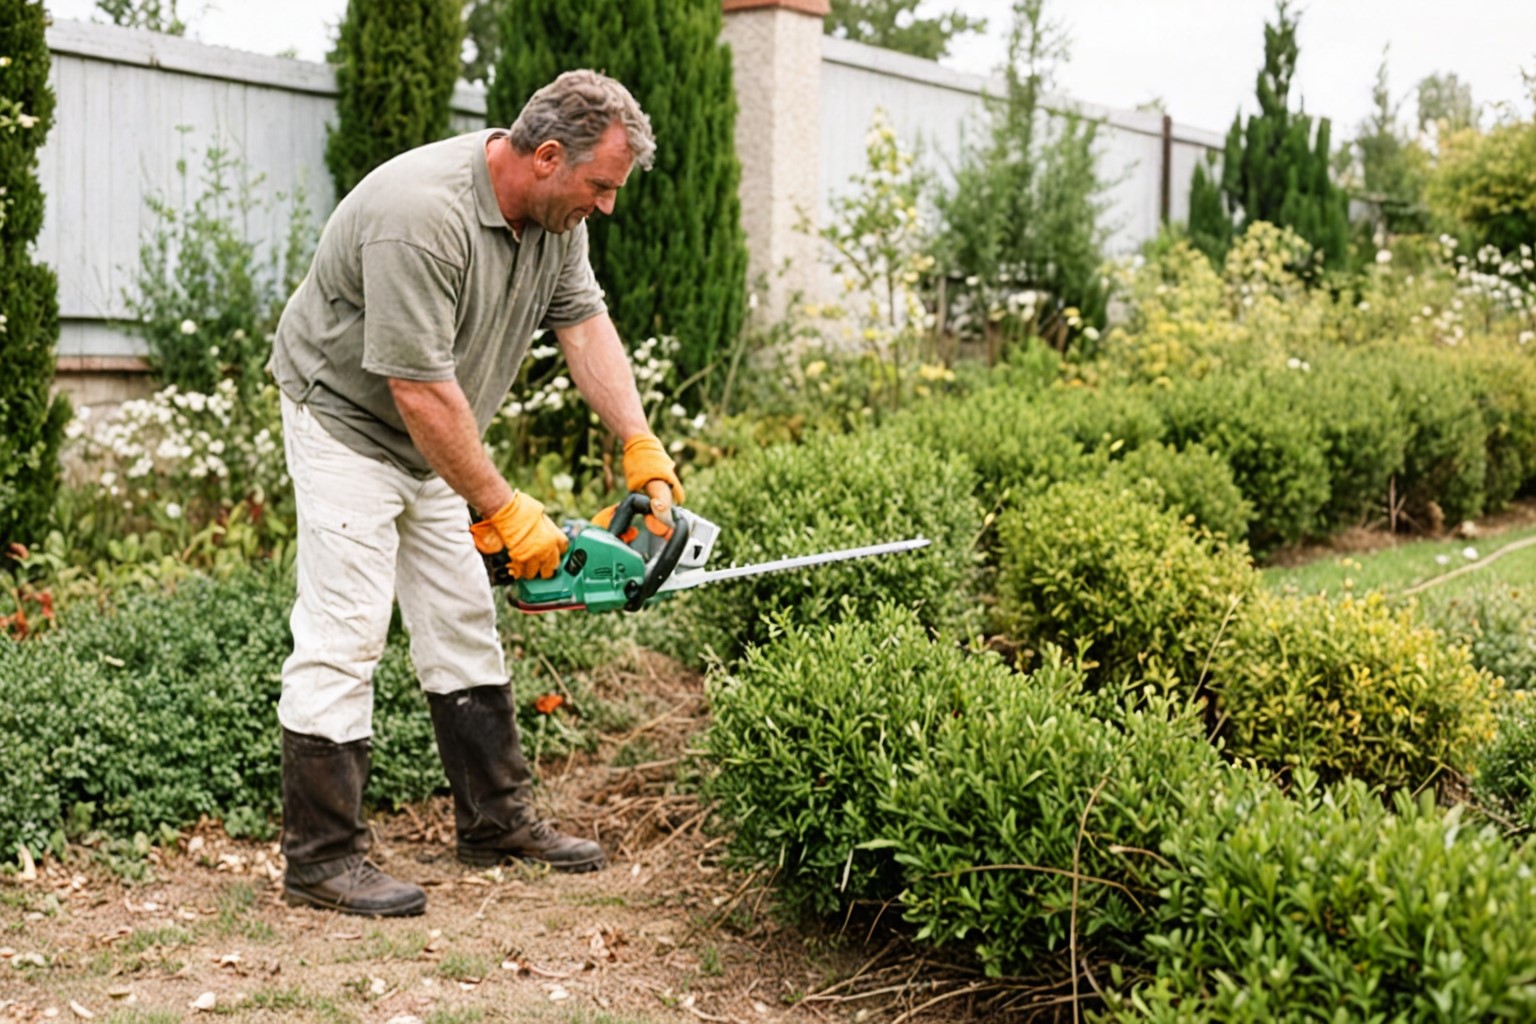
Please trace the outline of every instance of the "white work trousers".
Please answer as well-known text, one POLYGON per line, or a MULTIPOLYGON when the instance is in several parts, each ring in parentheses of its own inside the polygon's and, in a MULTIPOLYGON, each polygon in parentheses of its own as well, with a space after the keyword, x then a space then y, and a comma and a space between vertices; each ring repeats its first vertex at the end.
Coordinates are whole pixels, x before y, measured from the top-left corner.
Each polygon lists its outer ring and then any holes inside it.
POLYGON ((508 682, 490 584, 471 537, 465 501, 437 476, 422 481, 384 462, 358 454, 328 434, 307 408, 282 398, 285 452, 297 499, 298 539, 298 596, 290 619, 295 649, 283 666, 278 718, 285 729, 345 744, 372 735, 372 676, 385 648, 393 601, 398 597, 414 666, 423 689, 437 694, 508 682))

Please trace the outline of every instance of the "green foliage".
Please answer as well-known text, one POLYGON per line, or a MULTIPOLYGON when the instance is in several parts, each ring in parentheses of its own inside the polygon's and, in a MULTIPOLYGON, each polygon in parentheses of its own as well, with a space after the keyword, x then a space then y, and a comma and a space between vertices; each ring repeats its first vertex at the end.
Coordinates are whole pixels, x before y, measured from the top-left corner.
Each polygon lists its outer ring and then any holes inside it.
POLYGON ((730 830, 730 857, 742 868, 777 868, 776 884, 786 904, 797 913, 825 916, 856 903, 886 901, 901 893, 903 872, 890 851, 865 845, 890 836, 894 823, 884 802, 898 778, 960 713, 985 704, 1001 688, 1016 685, 996 657, 971 655, 951 644, 935 642, 911 610, 883 602, 860 617, 831 625, 782 623, 782 634, 772 643, 749 650, 734 670, 710 675, 711 724, 702 744, 712 769, 702 784, 720 822, 730 830))
POLYGON ((1483 416, 1486 454, 1485 509, 1497 512, 1507 506, 1513 498, 1531 493, 1536 487, 1536 363, 1527 354, 1494 351, 1477 353, 1466 360, 1466 371, 1483 416))
POLYGON ((745 453, 712 469, 690 495, 690 504, 721 528, 711 563, 723 567, 923 536, 933 542, 921 550, 715 584, 687 598, 690 616, 722 657, 731 660, 749 645, 766 641, 772 633, 762 616, 780 613, 797 622, 828 623, 858 612, 859 603, 885 600, 916 609, 929 627, 968 633, 974 608, 970 596, 974 546, 981 532, 981 515, 972 496, 974 478, 967 462, 911 446, 899 435, 877 430, 855 435, 813 437, 800 447, 781 446, 745 453))
POLYGON ((1232 245, 1234 231, 1233 220, 1225 205, 1221 188, 1219 162, 1214 153, 1208 153, 1205 162, 1196 164, 1191 181, 1188 221, 1189 244, 1204 254, 1214 264, 1220 265, 1232 245))
POLYGON ((1085 394, 1067 395, 1058 400, 1051 393, 1006 387, 990 387, 971 394, 915 404, 893 419, 886 430, 910 446, 931 451, 947 462, 962 461, 976 469, 977 494, 989 509, 1010 494, 1016 497, 1037 493, 1057 482, 1089 475, 1095 468, 1067 421, 1076 398, 1088 399, 1085 394))
POLYGON ((1422 352, 1413 360, 1391 359, 1385 371, 1392 383, 1395 399, 1407 418, 1409 429, 1403 477, 1397 489, 1403 512, 1422 528, 1437 528, 1443 523, 1456 523, 1477 517, 1484 509, 1487 472, 1486 428, 1466 365, 1451 352, 1422 352))
POLYGON ((1489 244, 1509 254, 1536 243, 1536 119, 1500 124, 1483 135, 1470 128, 1443 138, 1439 156, 1429 180, 1428 196, 1432 209, 1468 227, 1478 244, 1489 244))
POLYGON ((1524 1020, 1536 1012, 1536 992, 1527 982, 1536 970, 1536 891, 1525 851, 1465 821, 1463 809, 1438 810, 1427 796, 1419 805, 1400 798, 1391 812, 1361 784, 1328 793, 1305 793, 1295 801, 1253 786, 1214 798, 1209 813, 1188 815, 1181 833, 1164 844, 1163 899, 1147 942, 1155 974, 1129 996, 1113 995, 1107 1020, 1247 1024, 1328 1020, 1524 1020))
POLYGON ((96 7, 110 18, 115 25, 183 37, 188 26, 179 18, 178 7, 179 0, 96 0, 96 7))
POLYGON ((987 30, 987 19, 971 17, 956 9, 931 17, 921 17, 916 13, 920 0, 832 0, 823 28, 827 34, 936 61, 946 57, 954 37, 987 30))
POLYGON ((1001 548, 997 590, 999 624, 1013 641, 1038 649, 1050 644, 1076 654, 1101 683, 1130 684, 1144 680, 1191 693, 1204 679, 1207 663, 1235 611, 1255 590, 1257 579, 1244 550, 1183 522, 1178 515, 1154 507, 1131 491, 1100 485, 1065 483, 1004 512, 998 526, 1001 548))
POLYGON ((990 126, 980 145, 967 145, 951 191, 937 198, 944 225, 939 248, 945 271, 967 282, 959 297, 954 322, 962 329, 983 335, 994 358, 1009 344, 1039 333, 1059 349, 1067 348, 1076 331, 1102 326, 1108 299, 1101 272, 1106 183, 1098 173, 1095 152, 1098 124, 1070 112, 1049 111, 1042 105, 1054 65, 1065 57, 1065 42, 1056 28, 1044 20, 1044 0, 1015 0, 1009 41, 1006 94, 992 103, 990 126))
POLYGON ((934 266, 929 233, 918 206, 923 180, 913 169, 914 155, 902 147, 883 110, 877 107, 866 140, 866 166, 850 179, 847 191, 830 199, 829 223, 818 232, 832 250, 831 270, 839 275, 849 306, 824 309, 824 314, 851 321, 858 338, 878 368, 881 399, 899 407, 905 391, 904 367, 918 357, 920 348, 929 338, 933 320, 920 297, 919 284, 934 266))
POLYGON ((270 353, 270 341, 287 298, 308 267, 316 236, 303 186, 290 195, 260 196, 261 176, 252 177, 246 165, 216 139, 204 152, 195 196, 193 176, 185 156, 176 161, 181 193, 175 200, 153 193, 144 199, 155 220, 140 243, 139 264, 123 296, 131 316, 122 326, 145 339, 152 368, 161 380, 184 391, 209 394, 226 378, 233 380, 242 400, 250 401, 266 381, 265 364, 270 353), (266 247, 250 239, 249 226, 253 218, 273 219, 283 203, 287 203, 287 229, 283 245, 266 247))
POLYGON ((1444 769, 1468 766, 1476 746, 1492 736, 1495 681, 1474 666, 1466 649, 1447 646, 1433 629, 1419 624, 1410 611, 1394 611, 1381 593, 1358 598, 1261 596, 1241 612, 1211 666, 1211 686, 1216 692, 1228 754, 1258 763, 1266 772, 1283 773, 1305 767, 1327 782, 1352 777, 1392 790, 1422 787, 1444 769))
POLYGON ((1385 49, 1372 92, 1373 108, 1371 116, 1361 124, 1353 141, 1341 148, 1338 159, 1347 163, 1351 192, 1378 208, 1377 229, 1392 234, 1422 232, 1428 229, 1427 211, 1424 205, 1424 193, 1431 162, 1431 155, 1400 126, 1400 103, 1393 103, 1389 86, 1386 53, 1385 49))
MULTIPOLYGON (((1348 252, 1347 195, 1334 187, 1329 176, 1330 124, 1326 117, 1315 124, 1311 117, 1288 110, 1289 89, 1298 57, 1296 34, 1298 15, 1293 14, 1288 0, 1278 0, 1275 24, 1265 25, 1265 64, 1258 76, 1256 90, 1260 112, 1244 124, 1240 113, 1235 118, 1228 135, 1222 171, 1223 215, 1232 222, 1238 235, 1259 221, 1294 229, 1330 267, 1344 267, 1348 252)), ((1225 234, 1208 195, 1201 195, 1198 205, 1192 192, 1190 234, 1199 244, 1215 246, 1225 234)), ((1207 191, 1209 183, 1201 175, 1196 184, 1207 191)))
POLYGON ((1394 478, 1403 472, 1412 434, 1409 418, 1393 389, 1389 368, 1402 357, 1387 348, 1356 354, 1341 352, 1329 358, 1319 357, 1316 368, 1290 381, 1285 394, 1295 405, 1296 413, 1317 422, 1327 469, 1330 495, 1321 513, 1324 528, 1330 531, 1362 525, 1386 509, 1394 478))
MULTIPOLYGON (((146 592, 99 611, 80 607, 61 628, 35 641, 20 643, 0 638, 0 729, 18 741, 0 749, 0 770, 17 782, 0 793, 0 845, 58 846, 67 815, 94 829, 122 834, 188 825, 202 815, 239 820, 252 827, 278 808, 278 743, 276 712, 281 664, 292 647, 287 621, 291 603, 291 578, 282 570, 267 568, 232 572, 225 580, 192 579, 171 592, 146 592)), ((382 803, 421 799, 443 784, 432 750, 431 731, 401 634, 395 634, 374 677, 374 765, 369 798, 382 803)))
POLYGON ((327 133, 326 160, 338 197, 346 195, 369 172, 395 155, 450 135, 450 102, 458 72, 464 31, 461 0, 349 0, 331 62, 336 66, 338 125, 327 133))
POLYGON ((1064 973, 1063 957, 1074 930, 1078 948, 1089 956, 1133 957, 1149 923, 1148 906, 1158 899, 1154 852, 1194 805, 1222 787, 1225 775, 1219 755, 1204 739, 1199 717, 1155 702, 1146 709, 1105 718, 1094 716, 1077 696, 1081 676, 1051 657, 1029 678, 998 677, 982 694, 956 694, 949 720, 927 733, 927 741, 895 778, 886 801, 890 836, 874 845, 892 852, 906 875, 902 917, 918 927, 917 938, 937 946, 967 945, 988 975, 1038 973, 1043 964, 1064 973))
POLYGON ((501 51, 500 16, 505 0, 464 0, 464 21, 467 46, 462 58, 460 77, 468 83, 488 83, 493 76, 501 51))
POLYGON ((0 0, 0 356, 7 370, 0 380, 0 549, 39 538, 48 524, 59 476, 58 450, 70 412, 67 399, 51 397, 58 329, 57 281, 52 270, 33 259, 32 246, 42 226, 44 198, 37 176, 37 154, 53 124, 54 94, 48 83, 51 55, 44 35, 49 18, 43 4, 32 0, 0 0))
POLYGON ((1500 708, 1494 738, 1478 753, 1473 791, 1483 805, 1511 818, 1525 831, 1536 829, 1536 714, 1528 690, 1513 691, 1500 708))
POLYGON ((1453 643, 1467 648, 1471 653, 1473 664, 1494 676, 1501 677, 1512 690, 1536 690, 1536 591, 1503 583, 1495 583, 1476 587, 1447 601, 1425 606, 1425 618, 1453 643))
POLYGON ((1295 407, 1289 392, 1294 391, 1283 372, 1211 376, 1199 382, 1180 381, 1162 395, 1161 403, 1167 424, 1166 442, 1180 448, 1199 442, 1228 461, 1243 495, 1253 505, 1254 515, 1246 539, 1259 555, 1316 533, 1330 491, 1323 437, 1317 423, 1295 407))
POLYGON ((1131 489, 1144 497, 1149 504, 1172 511, 1198 527, 1225 538, 1241 538, 1245 533, 1253 511, 1237 486, 1230 467, 1221 457, 1197 443, 1179 451, 1155 441, 1126 453, 1123 459, 1112 464, 1107 479, 1112 488, 1131 489))
POLYGON ((745 310, 746 249, 741 228, 734 132, 736 110, 730 51, 720 40, 722 13, 717 0, 616 0, 571 4, 558 0, 507 0, 501 12, 500 37, 518 42, 503 49, 487 97, 489 122, 509 125, 532 94, 567 69, 597 67, 626 85, 650 118, 657 145, 653 170, 634 174, 621 193, 614 216, 589 222, 592 266, 608 297, 610 310, 622 336, 633 340, 669 333, 682 343, 676 360, 683 380, 719 364, 735 342, 745 310))

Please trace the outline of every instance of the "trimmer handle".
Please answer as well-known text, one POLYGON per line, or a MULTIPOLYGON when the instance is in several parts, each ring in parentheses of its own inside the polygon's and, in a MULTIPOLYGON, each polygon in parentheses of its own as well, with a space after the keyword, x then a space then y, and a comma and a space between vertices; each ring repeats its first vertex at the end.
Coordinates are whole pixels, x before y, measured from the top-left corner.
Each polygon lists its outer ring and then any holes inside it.
MULTIPOLYGON (((626 581, 624 587, 627 600, 625 611, 639 611, 671 575, 688 546, 692 518, 681 508, 672 509, 673 527, 672 532, 655 558, 648 562, 642 579, 626 581)), ((633 491, 617 504, 608 532, 620 538, 630 527, 636 515, 645 516, 652 514, 652 504, 648 494, 633 491)))

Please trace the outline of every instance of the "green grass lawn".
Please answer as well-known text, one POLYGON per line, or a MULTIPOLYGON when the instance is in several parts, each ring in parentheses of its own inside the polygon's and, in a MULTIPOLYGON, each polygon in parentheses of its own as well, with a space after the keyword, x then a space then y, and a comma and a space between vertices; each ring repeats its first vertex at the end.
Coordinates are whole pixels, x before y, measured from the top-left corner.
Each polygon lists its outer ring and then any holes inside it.
POLYGON ((1392 594, 1400 594, 1508 549, 1507 553, 1479 568, 1425 588, 1418 596, 1426 602, 1443 601, 1477 586, 1497 581, 1517 585, 1536 585, 1536 527, 1527 527, 1484 538, 1447 541, 1412 541, 1376 552, 1336 555, 1303 566, 1267 569, 1261 574, 1266 585, 1274 590, 1307 594, 1325 592, 1336 596, 1347 592, 1362 593, 1382 587, 1392 594))

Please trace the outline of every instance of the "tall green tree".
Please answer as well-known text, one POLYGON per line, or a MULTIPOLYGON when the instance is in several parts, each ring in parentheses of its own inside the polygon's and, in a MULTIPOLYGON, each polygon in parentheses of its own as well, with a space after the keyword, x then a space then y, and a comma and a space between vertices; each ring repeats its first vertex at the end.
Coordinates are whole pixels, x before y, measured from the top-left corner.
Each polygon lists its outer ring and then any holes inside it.
POLYGON ((1354 176, 1356 194, 1380 208, 1382 226, 1391 233, 1422 232, 1428 224, 1424 204, 1425 179, 1429 168, 1428 155, 1401 127, 1401 102, 1394 102, 1389 85, 1387 54, 1384 50, 1372 93, 1373 107, 1371 116, 1362 123, 1351 145, 1343 147, 1340 155, 1359 172, 1354 176))
POLYGON ((50 517, 59 477, 58 450, 71 411, 65 400, 51 396, 58 331, 57 279, 49 268, 34 261, 32 247, 43 222, 44 197, 37 175, 37 153, 53 123, 55 97, 47 82, 52 58, 44 35, 49 18, 40 0, 0 0, 0 362, 6 369, 0 376, 0 552, 13 543, 39 539, 50 517))
POLYGON ((667 333, 680 339, 677 361, 685 379, 712 367, 738 335, 744 311, 746 254, 737 193, 740 171, 734 143, 735 103, 730 50, 719 42, 722 20, 720 0, 507 0, 501 23, 501 38, 519 41, 503 50, 487 97, 490 124, 509 126, 532 93, 566 70, 591 67, 622 81, 649 115, 657 144, 653 170, 634 173, 619 195, 613 217, 590 219, 591 260, 621 334, 632 342, 667 333))
POLYGON ((923 0, 830 0, 830 10, 824 21, 824 30, 826 34, 901 52, 935 61, 947 55, 952 41, 959 35, 986 31, 987 19, 969 16, 955 9, 932 17, 919 17, 915 11, 923 0))
MULTIPOLYGON (((1276 23, 1265 25, 1265 63, 1257 78, 1259 113, 1245 121, 1238 113, 1227 137, 1221 184, 1223 203, 1219 215, 1231 221, 1238 236, 1250 224, 1260 221, 1291 228, 1308 242, 1327 267, 1341 265, 1348 253, 1347 197, 1330 179, 1331 124, 1327 118, 1317 120, 1289 109, 1289 90, 1299 54, 1296 38, 1298 19, 1287 0, 1278 0, 1276 23)), ((1208 203, 1197 207, 1191 202, 1191 239, 1218 239, 1223 233, 1217 224, 1194 218, 1215 216, 1208 203)), ((1219 262, 1225 252, 1206 252, 1219 262)))
POLYGON ((401 152, 450 135, 450 101, 460 66, 460 52, 464 36, 461 0, 349 0, 335 51, 329 57, 336 68, 338 95, 338 124, 329 131, 325 158, 339 197, 345 195, 371 170, 401 152))
POLYGON ((1067 325, 1074 319, 1101 324, 1107 300, 1101 273, 1107 183, 1099 175, 1095 150, 1098 124, 1072 113, 1047 110, 1041 102, 1057 65, 1068 57, 1065 35, 1044 18, 1045 0, 1013 0, 1005 95, 991 101, 989 130, 980 143, 966 148, 952 188, 936 200, 943 222, 939 249, 949 275, 967 280, 967 296, 989 323, 1008 325, 1010 308, 1028 308, 1028 324, 1016 325, 1064 343, 1067 325))
POLYGON ((500 17, 507 0, 465 0, 464 17, 467 44, 462 57, 461 78, 470 83, 490 83, 500 52, 500 17))

